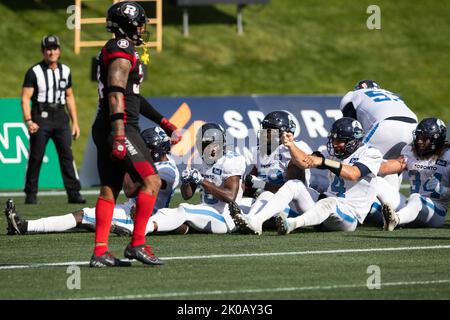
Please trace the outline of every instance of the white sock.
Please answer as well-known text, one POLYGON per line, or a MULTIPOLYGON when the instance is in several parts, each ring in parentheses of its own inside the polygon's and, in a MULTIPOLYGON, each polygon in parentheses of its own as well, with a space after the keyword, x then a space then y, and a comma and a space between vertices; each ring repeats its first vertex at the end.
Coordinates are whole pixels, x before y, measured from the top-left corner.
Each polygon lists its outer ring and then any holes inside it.
POLYGON ((76 220, 72 213, 61 216, 54 216, 40 219, 36 220, 29 220, 27 230, 29 232, 42 232, 44 233, 49 232, 59 232, 68 230, 76 227, 76 220))
POLYGON ((289 222, 293 224, 295 229, 302 227, 318 225, 324 221, 335 211, 337 204, 337 200, 331 197, 327 198, 321 200, 315 204, 313 208, 307 211, 300 216, 295 218, 288 218, 289 222))
MULTIPOLYGON (((153 221, 157 223, 158 229, 155 231, 162 232, 166 232, 174 230, 183 224, 186 220, 184 210, 181 206, 180 208, 168 209, 169 208, 160 209, 150 218, 147 227, 148 229, 151 221, 153 225, 153 221)), ((150 229, 154 228, 150 225, 150 229)), ((150 231, 153 232, 154 230, 150 231)))
POLYGON ((415 220, 419 214, 422 209, 422 202, 419 194, 415 193, 416 194, 411 194, 411 195, 406 206, 397 212, 397 214, 399 218, 399 224, 406 224, 411 222, 415 220))
POLYGON ((299 205, 301 210, 306 207, 309 208, 313 206, 314 202, 312 198, 304 184, 299 180, 288 180, 267 203, 252 219, 252 223, 257 224, 261 224, 265 221, 283 211, 287 207, 289 206, 289 203, 295 199, 299 205))

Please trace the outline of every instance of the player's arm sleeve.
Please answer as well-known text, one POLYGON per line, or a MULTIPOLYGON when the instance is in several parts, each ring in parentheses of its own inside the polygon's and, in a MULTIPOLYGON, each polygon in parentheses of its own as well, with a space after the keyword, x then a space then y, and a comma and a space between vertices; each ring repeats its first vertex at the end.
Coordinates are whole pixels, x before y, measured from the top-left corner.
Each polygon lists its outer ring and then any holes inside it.
POLYGON ((173 168, 168 167, 164 167, 162 168, 158 168, 158 174, 160 177, 162 181, 163 179, 166 183, 166 188, 164 189, 170 189, 170 190, 176 187, 174 184, 175 184, 175 177, 176 175, 173 168))
POLYGON ((368 148, 366 153, 355 163, 354 162, 354 166, 358 167, 361 173, 361 178, 366 176, 370 174, 371 173, 375 176, 377 176, 379 170, 382 162, 383 161, 382 156, 380 152, 378 149, 371 147, 372 148, 368 148))
POLYGON ((161 123, 163 116, 142 96, 140 96, 140 112, 143 116, 159 125, 161 123))
POLYGON ((245 158, 242 156, 236 156, 234 157, 230 157, 226 162, 223 169, 224 170, 223 175, 225 179, 232 176, 243 176, 245 172, 246 166, 245 158))
POLYGON ((31 69, 29 69, 26 74, 24 79, 22 87, 35 87, 37 80, 36 76, 33 70, 31 69))

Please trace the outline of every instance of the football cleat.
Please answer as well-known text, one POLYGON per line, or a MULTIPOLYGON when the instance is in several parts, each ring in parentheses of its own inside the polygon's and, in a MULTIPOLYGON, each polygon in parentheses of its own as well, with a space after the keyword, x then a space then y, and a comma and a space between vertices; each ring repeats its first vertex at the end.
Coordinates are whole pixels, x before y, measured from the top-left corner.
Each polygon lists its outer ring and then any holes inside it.
POLYGON ((292 232, 294 229, 289 222, 287 216, 283 215, 278 215, 280 216, 275 217, 275 222, 277 227, 277 231, 279 235, 286 235, 292 232))
POLYGON ((129 259, 135 259, 145 264, 150 265, 162 265, 165 263, 153 254, 151 246, 147 245, 142 245, 133 247, 130 245, 128 245, 125 250, 124 255, 126 257, 129 259))
POLYGON ((240 231, 249 232, 256 235, 261 235, 262 233, 262 225, 257 226, 259 225, 252 224, 251 220, 246 216, 248 215, 243 214, 239 206, 238 206, 234 201, 229 203, 229 207, 230 215, 232 218, 235 224, 238 228, 240 231))
POLYGON ((111 252, 107 252, 100 256, 98 256, 92 255, 89 265, 91 267, 127 267, 131 266, 131 262, 129 261, 121 260, 114 257, 111 252))
POLYGON ((132 231, 122 226, 117 225, 113 223, 112 225, 111 223, 110 233, 117 234, 115 235, 122 236, 130 236, 132 235, 132 231))
POLYGON ((382 207, 383 225, 383 230, 388 231, 392 231, 396 228, 399 223, 399 219, 397 215, 393 209, 388 205, 383 203, 382 207))
POLYGON ((7 234, 10 235, 21 235, 26 233, 27 231, 27 221, 21 218, 19 214, 16 211, 15 205, 13 200, 9 198, 6 202, 5 208, 4 212, 6 217, 7 223, 7 234))
POLYGON ((177 234, 184 235, 188 233, 190 228, 189 227, 187 224, 183 223, 183 224, 179 226, 179 227, 172 231, 172 233, 177 234))

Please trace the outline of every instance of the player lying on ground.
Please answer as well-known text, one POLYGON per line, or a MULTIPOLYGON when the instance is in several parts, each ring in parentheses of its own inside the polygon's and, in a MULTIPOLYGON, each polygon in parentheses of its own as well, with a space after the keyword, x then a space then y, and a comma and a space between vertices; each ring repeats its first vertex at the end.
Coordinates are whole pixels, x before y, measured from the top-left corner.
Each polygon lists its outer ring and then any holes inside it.
MULTIPOLYGON (((6 205, 5 212, 8 223, 7 231, 9 235, 41 232, 41 233, 66 231, 76 227, 91 230, 95 230, 95 208, 84 208, 69 214, 38 219, 36 220, 26 220, 20 217, 16 210, 12 200, 8 200, 6 205)), ((141 135, 150 151, 162 181, 162 185, 155 204, 155 211, 161 208, 168 206, 179 181, 179 174, 174 161, 170 156, 170 138, 160 127, 145 129, 141 135)), ((135 196, 138 188, 137 183, 133 182, 130 177, 126 175, 124 186, 125 195, 130 199, 123 204, 115 205, 111 228, 111 232, 121 235, 131 235, 134 224, 135 196)), ((150 219, 148 225, 153 225, 150 219)), ((153 227, 147 227, 147 229, 153 229, 153 227)))
MULTIPOLYGON (((348 92, 342 99, 340 103, 340 108, 344 117, 352 117, 360 122, 365 133, 363 143, 372 145, 380 151, 384 159, 396 159, 404 146, 412 142, 412 138, 410 134, 417 125, 417 117, 414 113, 402 100, 399 96, 381 88, 374 80, 362 80, 357 83, 353 91, 348 92)), ((386 180, 398 190, 402 179, 397 175, 385 176, 386 180)))
POLYGON ((184 200, 188 200, 194 196, 196 189, 200 187, 201 197, 201 203, 197 205, 185 203, 180 204, 178 208, 170 209, 166 208, 158 210, 152 219, 155 227, 154 232, 168 232, 178 228, 185 223, 194 229, 201 232, 223 234, 235 231, 235 225, 228 211, 228 203, 241 200, 243 191, 241 182, 245 171, 245 161, 244 157, 233 152, 225 152, 225 132, 217 123, 207 123, 198 129, 196 141, 196 148, 200 155, 198 161, 194 159, 194 164, 181 173, 181 192, 184 200))
POLYGON ((380 174, 389 174, 407 171, 410 179, 410 195, 405 206, 396 213, 388 204, 384 204, 382 208, 384 223, 383 230, 392 231, 398 226, 429 227, 435 228, 444 225, 447 211, 450 205, 450 144, 445 142, 447 130, 442 120, 435 118, 426 118, 419 123, 413 133, 413 144, 404 147, 400 158, 383 163, 380 169, 380 174))
POLYGON ((306 155, 293 145, 293 138, 291 134, 284 134, 283 143, 292 150, 292 158, 297 165, 329 170, 329 179, 331 183, 327 192, 321 195, 316 191, 308 188, 300 181, 289 181, 284 185, 258 214, 249 219, 237 211, 233 211, 235 222, 243 228, 248 228, 257 234, 261 234, 261 220, 277 215, 278 234, 286 234, 300 227, 313 226, 322 224, 325 230, 355 231, 358 221, 362 223, 369 210, 372 203, 375 198, 376 176, 382 160, 380 152, 375 148, 361 144, 364 133, 359 122, 350 118, 341 118, 333 123, 330 133, 327 147, 330 159, 316 152, 314 157, 306 155), (284 204, 293 200, 298 201, 300 205, 304 206, 303 214, 295 218, 289 218, 285 215, 279 214, 284 204))
MULTIPOLYGON (((288 148, 281 143, 283 133, 287 132, 295 134, 296 126, 290 114, 284 111, 275 111, 266 115, 261 124, 261 128, 259 136, 257 150, 253 153, 256 157, 256 165, 251 169, 250 174, 245 177, 245 182, 244 197, 241 202, 240 206, 243 212, 251 216, 257 213, 278 190, 287 181, 295 179, 303 182, 308 185, 310 177, 310 171, 295 165, 291 160, 291 155, 288 148)), ((291 216, 298 216, 299 208, 293 203, 282 210, 291 216)), ((304 141, 296 141, 295 144, 299 149, 308 154, 313 153, 310 148, 304 141)))

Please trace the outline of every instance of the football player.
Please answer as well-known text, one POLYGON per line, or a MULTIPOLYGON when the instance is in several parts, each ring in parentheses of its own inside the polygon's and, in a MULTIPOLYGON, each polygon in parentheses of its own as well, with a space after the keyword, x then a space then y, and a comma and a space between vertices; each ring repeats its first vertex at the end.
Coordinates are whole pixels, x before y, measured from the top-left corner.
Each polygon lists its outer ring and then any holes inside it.
MULTIPOLYGON (((412 142, 411 133, 417 125, 417 117, 404 102, 400 97, 387 90, 381 89, 379 85, 372 80, 362 80, 357 83, 353 91, 348 92, 342 99, 340 103, 340 107, 344 117, 350 117, 359 121, 366 134, 363 141, 366 144, 370 143, 380 151, 384 159, 394 159, 398 157, 403 147, 412 142)), ((384 177, 395 189, 399 190, 402 176, 392 175, 384 177)))
POLYGON ((384 223, 383 230, 392 231, 398 226, 432 227, 433 228, 440 227, 444 224, 447 211, 450 204, 450 145, 445 141, 447 130, 443 121, 437 118, 424 118, 417 126, 413 133, 413 143, 404 147, 399 158, 385 162, 381 167, 380 174, 389 174, 407 171, 410 179, 410 195, 405 206, 396 213, 390 205, 384 204, 382 208, 384 223))
POLYGON ((184 170, 181 175, 181 191, 184 201, 192 198, 198 188, 200 189, 201 203, 196 205, 185 203, 180 204, 178 208, 171 209, 165 208, 158 210, 152 220, 154 224, 153 232, 166 232, 176 229, 184 223, 196 230, 202 232, 223 234, 235 231, 235 225, 229 213, 228 204, 233 201, 239 202, 242 197, 242 178, 245 172, 245 158, 233 152, 225 150, 225 133, 222 127, 215 123, 205 123, 198 129, 196 137, 196 147, 201 159, 191 167, 184 170))
MULTIPOLYGON (((13 201, 9 199, 6 204, 5 212, 8 223, 7 231, 9 235, 20 235, 38 232, 44 233, 49 232, 62 232, 77 227, 94 231, 96 222, 95 217, 95 208, 85 208, 66 215, 48 217, 35 220, 25 220, 20 217, 16 211, 13 201)), ((150 151, 162 181, 162 185, 155 204, 154 212, 161 208, 167 207, 179 182, 179 174, 175 162, 170 156, 170 139, 166 133, 159 127, 145 129, 141 134, 143 139, 150 151)), ((130 176, 126 175, 124 186, 125 195, 130 199, 123 204, 115 205, 111 228, 111 232, 121 235, 131 235, 134 225, 134 213, 136 202, 135 198, 137 194, 138 187, 138 183, 131 180, 130 176)), ((150 220, 148 226, 153 224, 150 220)))
MULTIPOLYGON (((286 215, 278 215, 276 218, 279 234, 287 234, 300 227, 322 225, 325 230, 355 231, 358 221, 362 223, 369 210, 371 205, 375 198, 376 178, 382 159, 380 152, 375 148, 362 143, 364 132, 359 122, 351 118, 345 117, 334 122, 330 131, 327 147, 329 155, 323 155, 316 151, 313 156, 307 156, 293 145, 293 135, 286 133, 283 138, 283 143, 292 150, 292 159, 299 165, 329 170, 330 185, 328 191, 320 195, 312 190, 305 187, 302 183, 290 181, 283 186, 267 204, 260 213, 266 217, 276 215, 282 204, 295 199, 307 207, 304 213, 298 217, 288 219, 286 215)), ((239 213, 235 215, 238 224, 251 230, 257 234, 261 233, 259 221, 248 219, 239 213)))
MULTIPOLYGON (((285 111, 273 111, 266 115, 261 124, 261 127, 256 155, 256 164, 245 178, 245 190, 244 195, 248 195, 248 197, 243 198, 240 206, 243 211, 251 216, 256 214, 279 189, 286 181, 294 179, 300 180, 307 185, 309 184, 310 174, 309 170, 298 167, 291 162, 291 155, 288 148, 281 143, 281 137, 284 132, 295 133, 296 127, 295 123, 289 113, 285 111)), ((299 209, 294 202, 282 210, 291 216, 298 216, 299 209)), ((303 141, 294 142, 300 150, 308 154, 312 153, 310 147, 303 141)))

